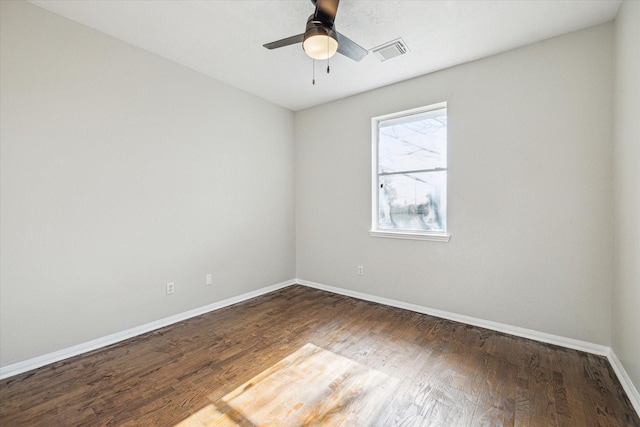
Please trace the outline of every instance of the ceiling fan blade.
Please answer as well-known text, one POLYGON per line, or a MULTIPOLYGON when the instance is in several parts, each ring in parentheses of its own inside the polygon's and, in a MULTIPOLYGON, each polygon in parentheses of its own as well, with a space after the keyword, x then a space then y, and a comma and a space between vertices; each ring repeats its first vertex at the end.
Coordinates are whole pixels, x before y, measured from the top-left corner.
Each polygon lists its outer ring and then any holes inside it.
POLYGON ((316 10, 316 16, 319 12, 323 15, 318 18, 324 18, 325 22, 328 19, 330 23, 334 22, 337 12, 339 0, 315 0, 316 10))
POLYGON ((362 60, 368 53, 368 51, 359 45, 340 33, 336 31, 336 33, 338 44, 338 48, 337 52, 353 60, 358 62, 362 60))
POLYGON ((293 36, 287 38, 272 42, 262 45, 268 49, 274 49, 291 45, 303 42, 304 34, 301 34, 293 36))

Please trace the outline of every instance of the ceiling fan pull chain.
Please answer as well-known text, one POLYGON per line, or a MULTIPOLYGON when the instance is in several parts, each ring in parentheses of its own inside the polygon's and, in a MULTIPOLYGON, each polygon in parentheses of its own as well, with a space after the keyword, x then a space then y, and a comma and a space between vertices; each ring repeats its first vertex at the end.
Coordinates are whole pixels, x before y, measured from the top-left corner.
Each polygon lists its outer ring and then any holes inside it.
POLYGON ((315 59, 312 59, 312 84, 315 85, 315 59))
MULTIPOLYGON (((328 54, 327 59, 327 74, 331 73, 330 72, 330 57, 328 54)), ((327 37, 327 53, 329 54, 330 49, 329 44, 329 37, 327 37)))

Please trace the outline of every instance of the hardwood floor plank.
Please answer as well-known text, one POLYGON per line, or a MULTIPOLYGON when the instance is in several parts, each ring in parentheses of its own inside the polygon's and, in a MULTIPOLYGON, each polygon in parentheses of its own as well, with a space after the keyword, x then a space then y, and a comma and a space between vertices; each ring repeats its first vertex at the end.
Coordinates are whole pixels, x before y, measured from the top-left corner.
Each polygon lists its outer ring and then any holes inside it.
POLYGON ((434 317, 299 286, 294 286, 212 312, 105 348, 0 381, 0 426, 150 426, 187 427, 212 425, 257 425, 249 420, 263 413, 270 417, 292 416, 306 405, 312 415, 302 425, 443 426, 640 426, 640 422, 606 358, 537 342, 434 317), (279 375, 293 375, 289 369, 275 369, 303 348, 313 348, 325 355, 327 375, 351 372, 350 364, 359 367, 351 380, 332 382, 336 394, 319 386, 323 400, 309 397, 310 378, 283 383, 279 375), (240 387, 254 379, 261 395, 259 405, 240 387), (389 377, 385 394, 375 394, 374 382, 389 377), (303 399, 282 413, 287 402, 303 399), (259 384, 282 384, 272 390, 259 384), (375 404, 365 398, 376 396, 375 404))

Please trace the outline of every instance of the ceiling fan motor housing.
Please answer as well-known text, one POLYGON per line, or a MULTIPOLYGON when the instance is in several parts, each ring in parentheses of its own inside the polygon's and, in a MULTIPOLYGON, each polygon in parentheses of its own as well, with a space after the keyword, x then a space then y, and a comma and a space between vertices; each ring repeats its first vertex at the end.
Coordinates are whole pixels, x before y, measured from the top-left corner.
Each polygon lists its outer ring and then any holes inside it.
POLYGON ((333 23, 324 22, 316 18, 315 15, 311 15, 308 20, 306 25, 305 32, 305 38, 310 37, 316 35, 327 35, 335 39, 337 38, 333 23))

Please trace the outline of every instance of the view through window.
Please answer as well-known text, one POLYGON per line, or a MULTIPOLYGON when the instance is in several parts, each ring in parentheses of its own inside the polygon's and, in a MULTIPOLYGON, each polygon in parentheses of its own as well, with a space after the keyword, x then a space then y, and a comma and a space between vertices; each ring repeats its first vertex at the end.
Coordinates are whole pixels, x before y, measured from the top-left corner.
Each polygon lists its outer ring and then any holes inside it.
POLYGON ((374 153, 373 157, 375 174, 374 178, 372 232, 409 233, 413 235, 442 235, 447 233, 447 113, 446 104, 442 103, 418 109, 375 118, 372 122, 374 153))

